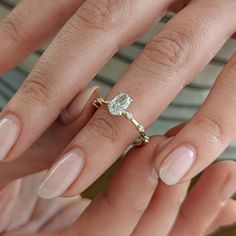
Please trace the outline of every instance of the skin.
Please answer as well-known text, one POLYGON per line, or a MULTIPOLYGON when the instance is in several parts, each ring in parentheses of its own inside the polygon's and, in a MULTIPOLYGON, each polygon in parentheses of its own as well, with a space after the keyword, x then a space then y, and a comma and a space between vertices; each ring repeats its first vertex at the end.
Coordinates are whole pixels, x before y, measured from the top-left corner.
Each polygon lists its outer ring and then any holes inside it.
MULTIPOLYGON (((1 117, 8 115, 13 115, 20 125, 20 132, 16 142, 5 158, 9 160, 19 158, 53 123, 62 111, 87 84, 117 50, 129 44, 151 27, 170 7, 178 11, 185 6, 153 39, 125 73, 109 94, 107 99, 113 98, 118 92, 123 91, 131 95, 135 101, 130 110, 141 123, 147 127, 155 120, 177 94, 199 71, 205 67, 226 41, 235 33, 236 25, 236 2, 232 0, 226 1, 214 0, 206 1, 200 0, 190 1, 151 1, 138 0, 130 2, 125 1, 89 0, 82 4, 82 1, 69 1, 66 5, 62 0, 55 9, 48 1, 44 1, 39 5, 45 9, 43 16, 38 10, 39 3, 25 0, 0 24, 0 40, 1 48, 0 55, 10 55, 0 63, 0 73, 4 73, 12 67, 51 36, 58 33, 51 44, 32 71, 21 88, 1 113, 1 117), (38 29, 37 34, 33 34, 31 28, 38 29), (31 13, 30 18, 25 12, 31 13)), ((236 59, 235 54, 219 76, 208 98, 197 113, 159 154, 155 164, 157 173, 167 154, 183 143, 187 143, 196 149, 196 160, 193 166, 180 182, 189 180, 207 166, 222 152, 235 136, 236 131, 234 101, 234 97, 236 85, 234 80, 236 59), (221 106, 226 110, 222 114, 221 106)), ((64 154, 74 148, 82 149, 85 154, 86 165, 82 173, 72 186, 68 186, 65 195, 72 196, 81 193, 117 159, 129 143, 133 141, 137 135, 135 129, 124 119, 111 116, 104 106, 97 111, 84 128, 77 133, 60 154, 64 154)))
MULTIPOLYGON (((94 99, 99 96, 99 92, 95 91, 91 96, 85 105, 81 113, 69 122, 70 123, 64 124, 60 118, 56 120, 34 145, 23 154, 20 158, 10 162, 4 162, 0 163, 0 187, 20 178, 48 169, 57 158, 60 153, 73 138, 79 130, 81 130, 92 116, 94 114, 95 110, 91 104, 94 99), (49 145, 53 139, 54 145, 49 145)), ((74 99, 75 103, 75 107, 79 108, 81 101, 77 99, 80 97, 80 93, 74 99)))
MULTIPOLYGON (((47 167, 56 156, 57 148, 51 149, 52 140, 55 147, 65 145, 75 133, 75 129, 79 130, 82 116, 85 124, 93 112, 90 100, 97 96, 97 92, 94 92, 81 114, 65 126, 60 123, 54 123, 32 148, 21 157, 25 162, 23 168, 19 164, 18 160, 7 163, 7 171, 0 171, 0 207, 1 211, 0 224, 0 232, 4 236, 18 236, 22 235, 35 236, 45 235, 49 236, 100 235, 130 235, 134 236, 149 235, 177 235, 206 235, 222 226, 226 226, 235 223, 236 209, 236 203, 230 197, 235 190, 236 182, 236 163, 231 161, 224 161, 216 163, 206 169, 199 180, 187 195, 189 182, 184 183, 173 186, 168 186, 161 182, 155 172, 155 151, 156 147, 164 149, 163 142, 168 139, 164 136, 157 136, 152 138, 150 144, 142 148, 133 148, 127 155, 113 177, 107 189, 92 201, 79 197, 63 198, 57 197, 51 200, 40 199, 36 193, 38 184, 45 172, 36 173, 47 167), (46 155, 40 159, 41 155, 47 149, 51 155, 46 155), (14 180, 34 172, 34 174, 22 179, 14 180)), ((175 135, 181 130, 177 127, 167 133, 171 136, 175 135)))
POLYGON ((141 149, 136 147, 130 151, 114 175, 110 184, 105 192, 99 195, 90 203, 90 201, 79 197, 65 198, 57 198, 50 200, 44 200, 39 198, 36 193, 38 182, 44 173, 35 174, 17 181, 11 182, 0 191, 0 206, 1 210, 0 225, 0 232, 4 232, 2 236, 16 236, 20 235, 35 236, 45 235, 50 236, 56 236, 61 235, 65 236, 84 235, 128 235, 137 236, 145 235, 184 235, 206 235, 222 226, 230 225, 235 223, 236 207, 235 201, 231 200, 230 196, 235 189, 236 179, 236 164, 231 161, 225 161, 214 164, 205 170, 203 174, 187 196, 188 182, 172 186, 168 186, 161 182, 154 173, 153 156, 156 145, 160 144, 166 137, 153 137, 150 144, 141 149))

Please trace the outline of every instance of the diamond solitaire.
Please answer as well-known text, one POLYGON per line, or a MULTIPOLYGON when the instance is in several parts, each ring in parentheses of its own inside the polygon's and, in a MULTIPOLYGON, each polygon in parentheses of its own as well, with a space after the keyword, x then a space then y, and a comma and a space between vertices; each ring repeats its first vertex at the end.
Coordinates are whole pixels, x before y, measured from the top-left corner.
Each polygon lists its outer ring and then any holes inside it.
POLYGON ((112 115, 117 116, 123 116, 128 120, 132 122, 132 123, 140 134, 140 136, 134 143, 135 146, 139 146, 145 144, 149 142, 149 138, 146 134, 145 132, 145 128, 141 125, 139 123, 134 117, 132 113, 126 111, 133 101, 133 100, 128 94, 121 92, 110 101, 107 101, 101 98, 96 98, 93 104, 96 108, 98 108, 105 104, 107 104, 109 113, 112 115))

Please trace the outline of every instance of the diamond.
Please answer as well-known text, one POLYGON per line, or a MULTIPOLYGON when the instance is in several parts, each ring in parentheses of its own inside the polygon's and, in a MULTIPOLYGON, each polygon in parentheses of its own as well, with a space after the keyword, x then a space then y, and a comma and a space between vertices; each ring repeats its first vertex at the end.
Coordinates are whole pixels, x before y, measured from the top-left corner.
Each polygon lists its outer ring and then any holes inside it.
POLYGON ((145 130, 143 126, 141 125, 139 125, 138 130, 141 132, 145 132, 145 130))
POLYGON ((133 101, 133 100, 128 94, 124 93, 119 93, 113 100, 109 102, 108 107, 109 112, 113 115, 122 115, 122 114, 129 106, 133 101))

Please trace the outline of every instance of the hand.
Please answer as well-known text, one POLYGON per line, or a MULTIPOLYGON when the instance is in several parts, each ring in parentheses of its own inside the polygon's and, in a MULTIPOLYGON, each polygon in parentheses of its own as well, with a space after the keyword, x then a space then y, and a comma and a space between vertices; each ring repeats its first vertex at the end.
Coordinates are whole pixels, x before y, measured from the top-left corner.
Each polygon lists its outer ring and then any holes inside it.
POLYGON ((235 223, 236 209, 236 202, 229 198, 235 190, 236 182, 236 163, 231 161, 225 161, 214 164, 206 169, 204 173, 187 195, 189 182, 184 183, 173 186, 168 186, 159 181, 154 169, 155 149, 162 149, 165 137, 160 137, 151 138, 151 143, 143 148, 134 148, 129 152, 116 172, 106 191, 96 197, 88 207, 89 201, 80 197, 66 198, 56 198, 52 200, 43 200, 37 197, 36 192, 38 182, 42 174, 36 174, 14 182, 2 189, 0 193, 1 198, 0 205, 1 212, 0 221, 0 232, 2 236, 37 236, 65 236, 88 235, 139 236, 168 235, 173 236, 206 235, 223 226, 235 223))
POLYGON ((99 96, 99 92, 96 86, 83 91, 77 95, 75 100, 73 109, 66 113, 63 110, 60 116, 35 143, 26 152, 22 154, 20 158, 10 162, 0 162, 0 188, 5 185, 13 181, 28 175, 33 174, 48 169, 57 158, 60 153, 68 144, 79 131, 83 128, 94 113, 95 109, 92 105, 92 101, 99 96), (64 122, 66 116, 67 123, 64 122))
MULTIPOLYGON (((0 67, 2 73, 16 64, 48 38, 59 32, 20 89, 1 114, 0 136, 1 144, 1 158, 13 159, 18 157, 28 149, 54 121, 60 113, 74 97, 94 76, 117 50, 125 46, 149 29, 152 24, 161 18, 168 8, 172 8, 175 1, 163 1, 144 0, 128 1, 118 0, 57 1, 57 5, 45 1, 22 1, 19 5, 1 25, 0 30, 1 55, 5 57, 0 67)), ((182 88, 211 60, 227 39, 234 34, 236 27, 236 1, 209 0, 211 1, 196 0, 191 2, 185 1, 176 1, 180 8, 186 5, 153 39, 126 72, 107 97, 111 100, 117 93, 124 91, 133 97, 135 101, 130 110, 141 124, 148 126, 154 121, 182 88)), ((161 152, 157 152, 156 170, 165 183, 174 184, 190 179, 208 165, 219 155, 235 136, 236 126, 234 119, 236 111, 234 97, 236 85, 234 78, 235 72, 236 56, 233 57, 219 76, 207 100, 195 115, 161 152)), ((62 152, 60 164, 55 164, 49 172, 41 188, 41 195, 47 193, 44 197, 51 198, 66 192, 67 196, 80 193, 108 168, 120 155, 128 143, 132 142, 137 135, 136 130, 124 119, 111 116, 105 107, 99 109, 90 121, 74 138, 62 152), (49 188, 51 172, 61 176, 64 188, 57 191, 49 188), (69 179, 64 177, 62 168, 70 156, 74 161, 69 168, 71 175, 69 179)))

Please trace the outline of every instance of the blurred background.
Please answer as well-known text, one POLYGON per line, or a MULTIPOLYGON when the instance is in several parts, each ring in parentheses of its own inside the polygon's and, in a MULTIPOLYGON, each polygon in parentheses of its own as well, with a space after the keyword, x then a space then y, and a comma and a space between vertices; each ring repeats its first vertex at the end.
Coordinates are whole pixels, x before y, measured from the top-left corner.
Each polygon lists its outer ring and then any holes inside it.
MULTIPOLYGON (((208 94, 211 87, 222 68, 227 62, 230 57, 236 50, 236 40, 230 39, 223 47, 217 55, 205 69, 186 87, 182 91, 161 115, 156 122, 152 125, 148 131, 150 135, 155 134, 163 134, 164 132, 180 123, 188 120, 196 111, 208 94)), ((101 88, 101 92, 104 97, 107 94, 116 81, 128 66, 138 55, 146 44, 162 27, 173 15, 169 13, 145 35, 127 48, 120 50, 107 64, 94 79, 91 84, 96 84, 101 88)), ((3 108, 7 102, 16 91, 24 80, 47 46, 47 44, 31 55, 16 68, 0 78, 0 108, 3 108)), ((0 20, 4 18, 19 1, 20 0, 0 0, 0 20)), ((96 192, 104 187, 112 174, 112 170, 110 170, 98 181, 89 190, 87 194, 92 197, 96 192)), ((220 157, 220 159, 231 159, 236 160, 236 140, 231 143, 231 144, 220 157)), ((232 228, 222 230, 218 233, 214 234, 214 236, 236 236, 236 228, 230 227, 232 228)))

